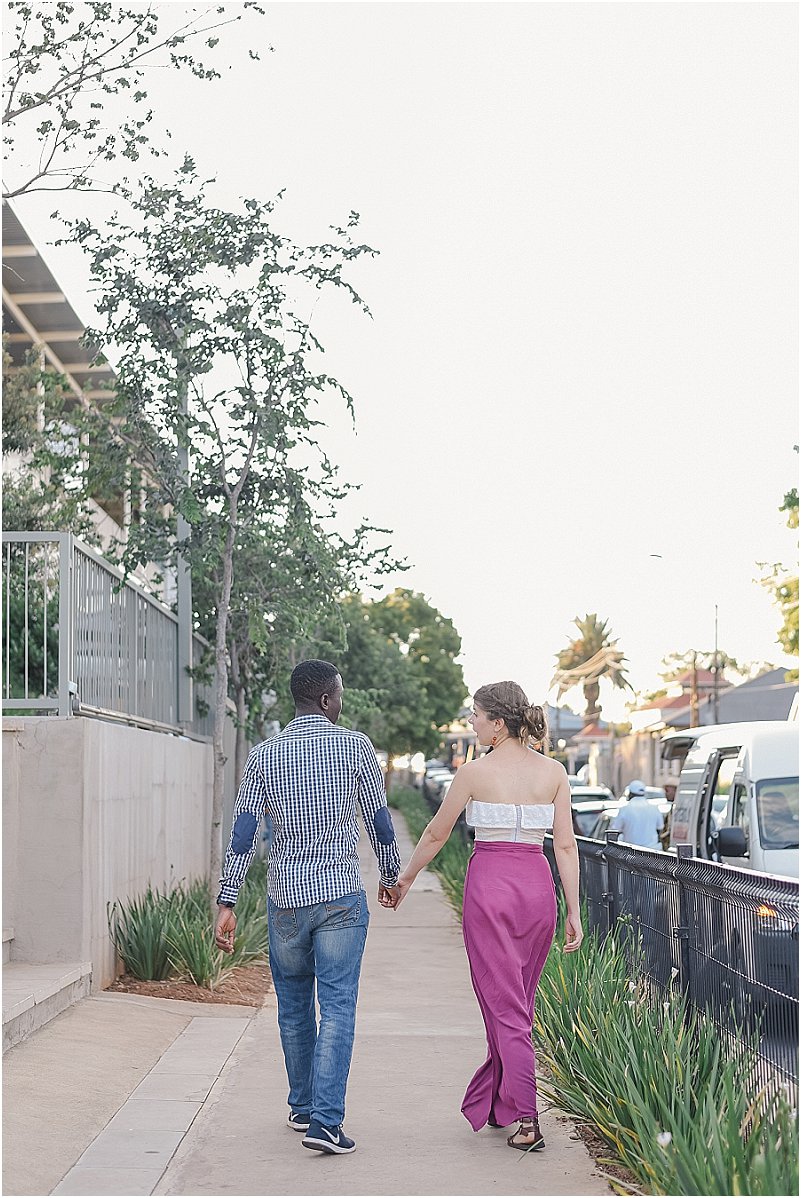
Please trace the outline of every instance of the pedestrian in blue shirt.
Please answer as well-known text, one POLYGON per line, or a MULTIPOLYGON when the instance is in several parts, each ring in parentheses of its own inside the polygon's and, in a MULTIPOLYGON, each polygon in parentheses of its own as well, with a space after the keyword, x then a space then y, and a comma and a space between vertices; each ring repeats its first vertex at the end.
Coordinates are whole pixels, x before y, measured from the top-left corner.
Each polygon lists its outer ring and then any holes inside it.
POLYGON ((640 780, 634 780, 629 783, 628 789, 629 799, 618 811, 610 825, 611 830, 620 830, 621 840, 634 845, 654 849, 661 849, 660 834, 663 829, 663 817, 656 803, 649 802, 646 798, 646 785, 640 780))
POLYGON ((268 864, 268 924, 270 965, 278 1004, 278 1021, 289 1083, 289 1127, 304 1133, 303 1146, 330 1154, 351 1153, 356 1145, 344 1132, 345 1094, 353 1047, 359 976, 370 916, 359 872, 357 811, 361 816, 380 868, 379 900, 395 901, 400 859, 380 768, 373 745, 364 734, 336 726, 342 710, 343 683, 335 665, 311 659, 295 667, 290 682, 296 715, 278 735, 256 746, 249 755, 234 808, 232 829, 220 884, 215 939, 220 950, 232 953, 236 920, 234 909, 238 892, 253 858, 262 816, 267 818, 272 834, 268 864), (315 992, 320 1011, 319 1027, 315 1011, 315 992))

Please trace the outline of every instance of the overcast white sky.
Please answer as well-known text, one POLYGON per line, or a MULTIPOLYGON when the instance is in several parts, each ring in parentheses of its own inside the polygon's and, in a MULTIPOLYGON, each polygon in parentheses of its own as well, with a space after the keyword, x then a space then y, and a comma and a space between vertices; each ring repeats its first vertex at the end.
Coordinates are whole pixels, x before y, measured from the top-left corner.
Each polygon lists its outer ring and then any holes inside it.
MULTIPOLYGON (((164 75, 152 84, 161 120, 219 183, 217 201, 286 192, 278 222, 288 233, 313 240, 356 208, 362 215, 362 235, 382 256, 359 265, 356 281, 374 314, 372 322, 350 310, 323 313, 328 368, 356 396, 357 435, 335 409, 324 440, 347 479, 364 485, 343 516, 387 526, 412 569, 389 582, 421 589, 458 626, 468 687, 511 676, 541 702, 575 616, 594 611, 608 618, 628 658, 635 687, 652 689, 665 653, 713 645, 714 604, 720 605, 720 646, 736 658, 786 662, 775 642, 779 614, 756 581, 759 561, 793 560, 796 542, 777 509, 797 475, 797 5, 786 3, 293 3, 268 4, 268 17, 224 34, 220 48, 239 64, 217 85, 164 75), (244 59, 254 31, 275 48, 257 64, 244 59)), ((76 309, 88 320, 84 266, 72 250, 44 250, 76 309)), ((15 205, 40 245, 55 235, 53 197, 31 197, 15 205)), ((623 716, 622 698, 602 694, 605 715, 623 716)))

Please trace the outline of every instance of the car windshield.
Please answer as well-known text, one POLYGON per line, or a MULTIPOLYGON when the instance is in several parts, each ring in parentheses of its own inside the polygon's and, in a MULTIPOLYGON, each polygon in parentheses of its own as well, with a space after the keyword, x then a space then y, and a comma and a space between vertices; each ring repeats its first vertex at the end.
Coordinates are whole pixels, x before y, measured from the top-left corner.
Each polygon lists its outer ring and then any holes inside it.
POLYGON ((579 812, 574 809, 573 813, 574 827, 578 834, 584 836, 589 836, 598 819, 598 810, 591 811, 579 812))
POLYGON ((763 780, 757 783, 756 792, 761 844, 767 849, 776 849, 799 848, 799 781, 798 777, 763 780))

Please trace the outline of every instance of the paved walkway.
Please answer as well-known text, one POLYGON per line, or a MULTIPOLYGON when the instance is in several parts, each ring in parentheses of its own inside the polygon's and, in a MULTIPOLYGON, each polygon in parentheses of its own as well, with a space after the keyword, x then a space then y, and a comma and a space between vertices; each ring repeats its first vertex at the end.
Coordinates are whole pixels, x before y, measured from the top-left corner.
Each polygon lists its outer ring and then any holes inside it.
MULTIPOLYGON (((471 987, 459 926, 433 875, 423 874, 398 913, 383 911, 374 900, 378 880, 368 846, 363 872, 373 914, 362 975, 355 1053, 348 1092, 347 1131, 357 1140, 358 1152, 346 1157, 325 1157, 302 1148, 300 1136, 285 1126, 287 1086, 277 1029, 273 995, 255 1016, 244 1008, 196 1006, 107 994, 86 1000, 6 1055, 7 1111, 12 1110, 5 1140, 6 1193, 225 1195, 504 1194, 599 1195, 611 1192, 567 1119, 552 1112, 542 1119, 548 1146, 544 1153, 524 1155, 508 1149, 503 1131, 486 1129, 475 1135, 458 1110, 465 1086, 485 1051, 483 1027, 471 987), (76 1050, 76 1025, 81 1024, 91 1065, 76 1050), (46 1105, 47 1136, 35 1104, 38 1095, 46 1105), (90 1118, 75 1113, 80 1091, 90 1118), (50 1155, 54 1126, 57 1150, 51 1162, 34 1158, 50 1155), (38 1069, 47 1059, 56 1069, 38 1069)), ((410 847, 404 834, 403 859, 410 847)))

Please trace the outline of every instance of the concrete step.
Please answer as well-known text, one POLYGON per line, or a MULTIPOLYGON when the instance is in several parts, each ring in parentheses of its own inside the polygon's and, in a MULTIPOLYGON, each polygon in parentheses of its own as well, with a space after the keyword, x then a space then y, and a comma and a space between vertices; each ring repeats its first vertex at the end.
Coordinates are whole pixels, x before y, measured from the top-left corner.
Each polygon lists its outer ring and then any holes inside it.
POLYGON ((11 946, 14 939, 14 928, 2 928, 2 961, 4 966, 10 960, 11 946))
POLYGON ((11 962, 3 966, 3 1053, 41 1027, 72 1004, 90 993, 92 968, 90 962, 39 964, 11 962))

